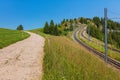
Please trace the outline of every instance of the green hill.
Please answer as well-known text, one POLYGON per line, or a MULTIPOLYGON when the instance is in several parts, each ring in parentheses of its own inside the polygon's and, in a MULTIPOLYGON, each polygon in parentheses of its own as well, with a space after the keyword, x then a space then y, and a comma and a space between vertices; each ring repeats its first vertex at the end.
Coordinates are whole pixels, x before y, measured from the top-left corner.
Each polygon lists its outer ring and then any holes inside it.
POLYGON ((9 45, 16 42, 24 39, 30 36, 29 35, 29 34, 26 33, 22 31, 13 30, 0 28, 0 49, 9 45))

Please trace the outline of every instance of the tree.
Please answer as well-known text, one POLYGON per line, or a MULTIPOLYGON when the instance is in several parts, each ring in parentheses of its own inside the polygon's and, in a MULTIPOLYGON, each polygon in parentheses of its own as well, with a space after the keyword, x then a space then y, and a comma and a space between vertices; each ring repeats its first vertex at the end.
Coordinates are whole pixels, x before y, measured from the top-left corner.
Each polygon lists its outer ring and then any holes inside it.
POLYGON ((59 26, 55 25, 54 30, 54 35, 59 36, 60 34, 60 30, 59 32, 58 27, 59 26))
POLYGON ((61 28, 61 25, 60 24, 56 25, 60 28, 61 28))
POLYGON ((76 18, 74 18, 75 25, 76 24, 78 23, 76 18))
POLYGON ((101 22, 102 26, 104 26, 104 22, 105 22, 104 18, 101 18, 101 22))
POLYGON ((67 22, 63 25, 66 27, 68 27, 68 23, 67 22))
POLYGON ((48 22, 46 22, 44 28, 44 33, 49 34, 49 26, 48 22))
POLYGON ((50 23, 50 29, 49 27, 50 33, 51 34, 53 35, 54 33, 54 21, 52 19, 50 23))
POLYGON ((98 28, 100 23, 100 18, 99 17, 95 17, 94 16, 93 21, 96 25, 98 28))
POLYGON ((74 25, 70 24, 70 31, 73 31, 73 26, 74 25))
POLYGON ((120 33, 118 32, 110 32, 108 35, 108 42, 114 45, 118 48, 120 48, 120 33))
MULTIPOLYGON (((103 33, 99 30, 100 29, 95 27, 95 26, 90 25, 90 31, 91 29, 90 34, 90 35, 102 41, 103 39, 103 33)), ((88 30, 87 29, 87 31, 88 31, 88 30)))
POLYGON ((60 23, 63 24, 65 23, 65 19, 62 19, 64 20, 60 23))
POLYGON ((73 21, 74 20, 70 19, 70 23, 73 23, 73 21))
POLYGON ((19 25, 17 28, 17 30, 24 30, 22 25, 19 25))
POLYGON ((84 22, 84 18, 82 16, 79 21, 79 22, 83 24, 84 22))
POLYGON ((66 22, 68 22, 68 19, 66 19, 66 22))

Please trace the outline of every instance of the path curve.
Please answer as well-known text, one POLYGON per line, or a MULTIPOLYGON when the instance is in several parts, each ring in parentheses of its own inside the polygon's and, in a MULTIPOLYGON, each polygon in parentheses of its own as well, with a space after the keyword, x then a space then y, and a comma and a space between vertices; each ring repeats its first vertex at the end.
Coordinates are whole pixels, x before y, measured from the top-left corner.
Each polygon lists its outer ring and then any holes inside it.
POLYGON ((44 53, 43 50, 44 43, 45 39, 42 37, 36 34, 29 32, 27 32, 31 35, 30 37, 26 39, 13 44, 9 46, 2 49, 0 49, 0 80, 34 80, 32 79, 37 80, 41 80, 42 76, 42 62, 44 53))

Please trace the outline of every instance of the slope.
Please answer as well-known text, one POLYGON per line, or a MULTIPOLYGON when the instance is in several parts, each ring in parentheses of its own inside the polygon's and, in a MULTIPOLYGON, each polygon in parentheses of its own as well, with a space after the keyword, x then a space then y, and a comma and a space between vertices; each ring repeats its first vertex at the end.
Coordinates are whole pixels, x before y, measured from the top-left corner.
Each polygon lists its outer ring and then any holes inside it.
MULTIPOLYGON (((112 68, 108 65, 107 65, 101 60, 95 56, 93 55, 81 46, 64 36, 54 36, 46 35, 48 36, 43 35, 47 38, 46 39, 44 50, 45 52, 43 68, 44 71, 43 80, 76 80, 119 80, 120 78, 120 72, 112 68)), ((37 32, 39 34, 44 34, 38 30, 37 30, 33 32, 37 32)))

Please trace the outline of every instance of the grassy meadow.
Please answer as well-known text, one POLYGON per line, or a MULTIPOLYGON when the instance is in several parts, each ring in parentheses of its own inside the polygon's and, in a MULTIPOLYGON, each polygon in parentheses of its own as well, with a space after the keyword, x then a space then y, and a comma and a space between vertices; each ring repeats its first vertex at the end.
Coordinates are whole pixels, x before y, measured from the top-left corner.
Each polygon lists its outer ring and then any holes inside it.
POLYGON ((12 30, 0 28, 0 49, 9 45, 16 42, 24 39, 30 36, 29 35, 29 34, 22 31, 12 30))
POLYGON ((39 31, 39 29, 32 31, 34 32, 41 35, 42 33, 46 39, 45 45, 44 48, 45 56, 44 54, 43 67, 44 74, 43 76, 43 80, 120 80, 120 72, 117 70, 116 70, 108 65, 105 64, 104 61, 100 60, 99 58, 95 56, 85 49, 78 44, 74 42, 70 39, 68 37, 62 36, 54 36, 46 35, 39 31))

